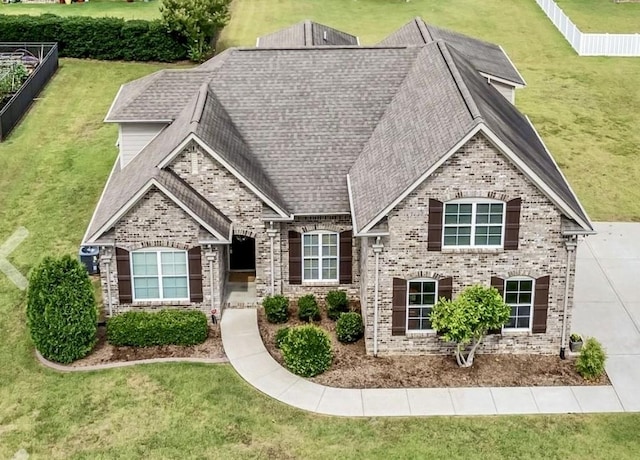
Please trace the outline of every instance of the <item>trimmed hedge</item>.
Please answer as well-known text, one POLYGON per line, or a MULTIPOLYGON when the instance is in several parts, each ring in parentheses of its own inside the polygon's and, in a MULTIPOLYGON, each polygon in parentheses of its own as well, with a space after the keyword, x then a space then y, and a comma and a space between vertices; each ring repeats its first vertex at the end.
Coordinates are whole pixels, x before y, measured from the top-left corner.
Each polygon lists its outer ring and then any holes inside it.
POLYGON ((264 308, 266 317, 268 322, 277 324, 287 322, 289 315, 289 299, 281 295, 275 295, 273 296, 268 296, 264 298, 262 304, 264 308))
POLYGON ((0 42, 57 42, 60 57, 88 58, 104 60, 149 61, 170 62, 187 58, 186 47, 182 40, 170 34, 160 21, 131 20, 127 21, 120 18, 104 17, 82 17, 78 16, 62 17, 50 14, 44 14, 39 16, 19 15, 0 15, 0 42))
POLYGON ((325 299, 327 308, 327 316, 334 321, 338 319, 342 313, 348 311, 348 299, 346 291, 334 290, 328 292, 325 299))
POLYGON ((61 363, 69 363, 85 356, 90 352, 96 342, 97 324, 97 313, 92 285, 85 267, 76 259, 66 255, 59 259, 47 257, 32 272, 30 276, 27 305, 27 317, 31 336, 37 350, 47 359, 61 363))
POLYGON ((326 371, 331 365, 333 359, 333 355, 330 336, 326 331, 315 325, 309 324, 290 328, 287 333, 285 338, 281 343, 281 349, 285 364, 290 371, 298 375, 305 377, 312 377, 326 371))
POLYGON ((320 310, 317 303, 315 296, 312 294, 308 294, 301 297, 298 301, 298 318, 303 321, 307 321, 309 322, 320 319, 320 310))
POLYGON ((186 346, 198 344, 204 342, 208 335, 208 325, 206 316, 202 311, 165 309, 156 313, 140 311, 125 312, 109 319, 107 323, 107 341, 116 346, 131 346, 144 347, 160 345, 179 345, 186 346))
POLYGON ((336 324, 336 335, 339 341, 345 343, 349 343, 357 341, 363 336, 364 328, 362 318, 360 314, 356 312, 342 313, 336 324))

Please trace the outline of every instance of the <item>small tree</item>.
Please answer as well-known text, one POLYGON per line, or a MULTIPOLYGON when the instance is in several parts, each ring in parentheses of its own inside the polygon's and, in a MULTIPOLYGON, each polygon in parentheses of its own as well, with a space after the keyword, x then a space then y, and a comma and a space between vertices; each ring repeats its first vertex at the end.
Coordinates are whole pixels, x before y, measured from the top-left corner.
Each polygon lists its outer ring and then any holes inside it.
POLYGON ((28 292, 27 315, 31 336, 37 349, 45 358, 62 363, 69 363, 88 354, 96 343, 97 315, 93 290, 86 268, 76 259, 68 255, 58 259, 47 256, 31 273, 28 292))
POLYGON ((230 0, 163 0, 160 10, 163 24, 167 27, 169 31, 183 37, 187 43, 189 58, 194 61, 202 61, 210 50, 210 44, 216 33, 226 25, 230 17, 229 10, 230 0))
POLYGON ((458 365, 462 367, 470 367, 473 363, 474 355, 483 338, 489 330, 501 328, 508 320, 510 315, 510 308, 503 300, 499 292, 495 289, 476 285, 465 289, 452 301, 441 298, 433 308, 431 315, 432 326, 436 331, 440 332, 445 340, 456 342, 455 355, 458 365))

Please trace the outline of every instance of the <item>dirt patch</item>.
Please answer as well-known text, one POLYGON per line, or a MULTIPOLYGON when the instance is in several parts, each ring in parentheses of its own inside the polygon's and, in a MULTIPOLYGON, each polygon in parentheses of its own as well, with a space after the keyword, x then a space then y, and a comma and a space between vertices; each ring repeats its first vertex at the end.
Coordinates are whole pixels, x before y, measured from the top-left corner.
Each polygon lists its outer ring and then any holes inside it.
POLYGON ((222 343, 219 324, 215 325, 209 325, 209 331, 208 338, 201 344, 190 346, 183 346, 171 345, 147 347, 119 347, 109 344, 106 339, 106 328, 102 326, 98 327, 98 342, 92 352, 86 357, 76 361, 69 366, 82 367, 108 363, 132 361, 155 358, 183 357, 196 358, 225 358, 222 343))
MULTIPOLYGON (((606 385, 611 384, 606 376, 594 381, 586 381, 576 372, 573 359, 562 360, 556 356, 492 354, 488 355, 477 355, 472 368, 463 369, 458 367, 453 356, 413 356, 375 357, 366 355, 363 339, 348 345, 340 343, 335 336, 335 322, 324 317, 317 324, 329 331, 332 338, 334 353, 334 360, 330 370, 309 380, 319 384, 342 388, 418 388, 441 387, 495 387, 590 385, 606 385)), ((283 364, 282 355, 274 343, 276 331, 282 327, 302 324, 293 313, 289 323, 277 325, 268 323, 262 309, 258 309, 258 322, 260 333, 268 351, 279 363, 283 364)))

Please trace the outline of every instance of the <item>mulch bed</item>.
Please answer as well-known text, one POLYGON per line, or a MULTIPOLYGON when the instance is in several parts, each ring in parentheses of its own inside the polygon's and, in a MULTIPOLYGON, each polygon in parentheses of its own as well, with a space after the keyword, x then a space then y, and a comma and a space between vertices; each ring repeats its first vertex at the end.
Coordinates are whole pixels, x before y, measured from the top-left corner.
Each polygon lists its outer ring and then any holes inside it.
POLYGON ((168 345, 147 347, 119 347, 109 344, 106 339, 106 328, 102 326, 98 327, 98 341, 93 351, 87 356, 69 365, 73 367, 82 367, 109 363, 135 361, 144 359, 185 357, 194 358, 222 358, 226 357, 223 349, 219 324, 209 326, 209 336, 202 344, 191 346, 168 345))
MULTIPOLYGON (((441 387, 503 387, 526 386, 609 385, 610 383, 606 375, 597 380, 586 381, 576 372, 573 359, 562 360, 556 356, 496 354, 476 355, 472 368, 459 368, 453 355, 443 356, 401 356, 375 357, 366 355, 364 338, 353 344, 342 344, 335 338, 335 322, 327 319, 323 311, 322 321, 315 323, 328 330, 332 338, 334 353, 334 360, 331 368, 326 372, 309 380, 327 386, 343 388, 418 388, 441 387)), ((275 346, 274 342, 276 331, 285 326, 294 326, 303 323, 297 319, 297 313, 293 305, 292 312, 289 322, 285 324, 272 324, 267 322, 263 309, 258 309, 258 323, 261 336, 268 351, 280 364, 284 365, 281 353, 275 346)))

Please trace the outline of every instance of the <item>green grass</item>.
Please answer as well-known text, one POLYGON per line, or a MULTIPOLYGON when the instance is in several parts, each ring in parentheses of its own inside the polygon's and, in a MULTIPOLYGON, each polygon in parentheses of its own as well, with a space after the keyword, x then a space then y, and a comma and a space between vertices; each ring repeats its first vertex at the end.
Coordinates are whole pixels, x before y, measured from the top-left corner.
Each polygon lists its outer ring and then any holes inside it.
MULTIPOLYGON (((245 384, 229 366, 158 365, 83 374, 59 374, 38 366, 33 357, 33 347, 25 327, 25 295, 0 276, 0 458, 10 458, 23 447, 33 458, 374 458, 387 459, 418 458, 500 458, 634 459, 640 457, 639 414, 463 418, 394 419, 350 419, 316 416, 279 404, 245 384)), ((531 86, 518 94, 519 105, 531 115, 595 218, 640 219, 638 155, 638 60, 577 58, 537 8, 516 0, 391 2, 387 0, 261 1, 237 0, 234 20, 223 38, 227 44, 252 44, 256 35, 308 16, 361 35, 365 43, 371 43, 415 15, 503 44, 531 86)), ((120 84, 166 66, 147 64, 62 60, 62 67, 24 119, 0 149, 0 243, 21 225, 31 233, 9 258, 24 274, 46 254, 75 253, 116 154, 117 127, 101 122, 120 84)))
POLYGON ((563 10, 582 32, 603 33, 640 33, 640 3, 616 3, 612 0, 555 0, 559 7, 563 10))
POLYGON ((15 15, 20 14, 37 15, 47 13, 62 16, 87 16, 100 17, 105 16, 114 17, 118 17, 126 19, 145 19, 149 20, 161 17, 159 11, 160 0, 152 0, 145 2, 138 0, 132 3, 128 3, 123 0, 91 0, 83 3, 73 3, 69 5, 56 3, 54 4, 24 4, 20 3, 12 4, 0 4, 0 14, 11 14, 15 15))

